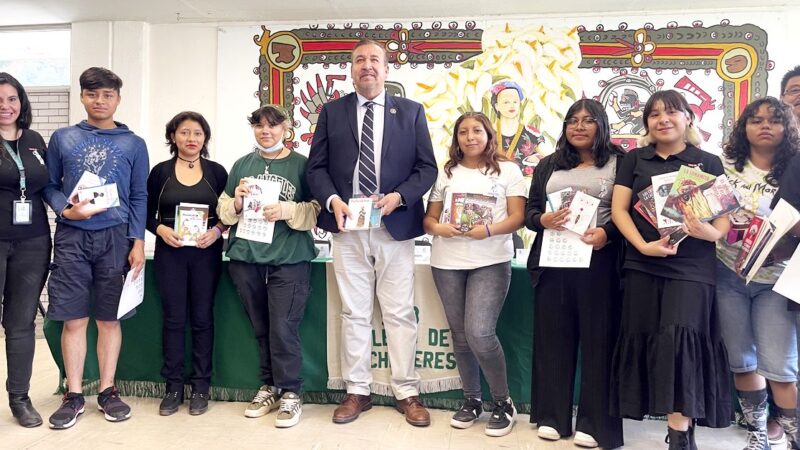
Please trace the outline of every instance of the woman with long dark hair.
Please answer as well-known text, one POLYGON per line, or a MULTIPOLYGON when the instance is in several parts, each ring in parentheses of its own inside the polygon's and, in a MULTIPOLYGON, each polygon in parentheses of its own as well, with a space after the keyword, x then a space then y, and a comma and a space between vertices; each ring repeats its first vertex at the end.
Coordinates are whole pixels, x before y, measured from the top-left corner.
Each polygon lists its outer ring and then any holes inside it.
MULTIPOLYGON (((451 419, 451 426, 462 429, 471 426, 482 413, 480 373, 484 374, 491 391, 493 408, 484 432, 490 436, 504 436, 512 430, 517 412, 509 396, 504 351, 495 333, 497 321, 510 285, 513 248, 512 234, 522 225, 525 199, 525 182, 520 168, 498 152, 498 141, 488 118, 480 112, 466 112, 456 120, 448 159, 432 190, 423 224, 426 232, 434 236, 431 257, 432 274, 452 332, 454 351, 465 395, 463 406, 451 419), (484 198, 483 203, 490 207, 490 220, 457 225, 446 219, 440 220, 445 208, 460 217, 470 216, 455 213, 453 203, 445 205, 449 196, 477 194, 484 198)), ((470 202, 467 198, 462 207, 466 210, 470 202)))
POLYGON ((625 154, 617 175, 612 202, 612 219, 628 242, 624 265, 624 288, 620 334, 612 357, 611 378, 611 411, 615 416, 640 420, 646 415, 667 415, 669 449, 694 449, 694 423, 715 427, 727 427, 732 417, 727 357, 715 318, 715 241, 727 235, 730 220, 725 216, 703 223, 687 213, 682 227, 688 236, 677 245, 671 245, 669 236, 661 237, 658 230, 634 209, 638 193, 652 185, 652 177, 677 171, 685 164, 715 176, 723 175, 723 169, 719 158, 698 148, 701 138, 694 124, 695 117, 685 98, 675 90, 654 92, 645 106, 644 117, 646 134, 640 142, 643 146, 625 154))
POLYGON ((618 266, 622 241, 618 231, 611 219, 611 197, 618 166, 623 154, 610 140, 609 121, 602 105, 595 100, 583 99, 574 103, 567 112, 555 153, 544 158, 537 167, 526 205, 525 225, 538 233, 528 260, 528 267, 535 290, 534 319, 534 358, 532 372, 532 409, 530 421, 538 424, 538 437, 549 440, 556 440, 572 435, 572 411, 574 381, 579 344, 581 349, 581 388, 574 442, 579 446, 613 448, 623 445, 622 420, 608 415, 608 392, 611 355, 618 331, 620 316, 620 296, 618 266), (594 247, 589 268, 569 268, 541 267, 539 263, 545 229, 558 230, 568 221, 568 208, 546 211, 547 195, 567 188, 581 191, 600 199, 596 222, 582 237, 584 244, 594 247))
POLYGON ((797 359, 795 313, 786 309, 787 299, 771 289, 785 268, 785 263, 770 264, 761 268, 749 284, 736 274, 736 259, 741 249, 744 230, 755 215, 768 216, 770 203, 778 190, 780 181, 791 159, 800 149, 800 136, 791 109, 775 98, 767 97, 753 101, 747 106, 737 121, 725 146, 722 161, 727 176, 738 193, 741 208, 733 213, 734 221, 737 225, 726 238, 717 241, 717 282, 716 289, 721 329, 742 412, 748 426, 747 449, 769 449, 767 430, 767 383, 771 388, 776 408, 770 408, 771 415, 782 427, 789 438, 789 448, 797 448, 796 436, 797 424, 797 359))
POLYGON ((0 285, 2 325, 5 331, 5 345, 8 375, 6 386, 12 413, 22 427, 34 427, 42 424, 41 416, 34 408, 28 395, 35 347, 35 319, 39 303, 39 298, 47 277, 52 243, 48 219, 42 196, 43 190, 49 179, 44 160, 46 146, 41 136, 30 128, 32 120, 32 109, 24 87, 9 73, 0 72, 0 182, 0 285))

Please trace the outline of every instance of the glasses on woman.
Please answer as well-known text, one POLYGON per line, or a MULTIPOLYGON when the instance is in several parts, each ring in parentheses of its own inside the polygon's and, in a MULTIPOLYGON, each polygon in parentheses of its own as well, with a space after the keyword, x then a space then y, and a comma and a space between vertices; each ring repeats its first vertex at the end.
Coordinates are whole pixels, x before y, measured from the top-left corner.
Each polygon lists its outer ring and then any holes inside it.
POLYGON ((597 120, 592 117, 585 117, 580 119, 573 117, 566 120, 565 123, 568 128, 574 128, 579 126, 577 125, 581 125, 584 127, 588 127, 593 126, 597 124, 597 120))

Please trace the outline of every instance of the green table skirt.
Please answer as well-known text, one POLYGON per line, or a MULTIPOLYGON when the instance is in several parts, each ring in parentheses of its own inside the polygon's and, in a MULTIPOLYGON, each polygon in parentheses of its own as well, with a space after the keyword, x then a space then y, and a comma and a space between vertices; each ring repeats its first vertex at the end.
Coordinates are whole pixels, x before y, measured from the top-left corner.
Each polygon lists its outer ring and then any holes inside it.
MULTIPOLYGON (((253 332, 228 272, 228 264, 225 260, 214 306, 215 328, 213 367, 210 395, 213 400, 250 401, 260 385, 258 357, 259 353, 253 332)), ((123 341, 116 373, 116 384, 122 395, 161 397, 164 393, 165 385, 160 373, 162 362, 162 313, 161 300, 157 291, 152 261, 148 260, 145 268, 146 282, 144 303, 138 307, 136 316, 122 322, 123 341)), ((533 305, 533 295, 529 277, 524 266, 514 265, 510 290, 498 322, 497 333, 504 349, 508 367, 508 379, 511 396, 515 402, 519 412, 530 412, 533 305)), ((303 400, 312 403, 337 403, 345 393, 327 389, 326 338, 326 263, 316 260, 312 265, 311 285, 312 291, 300 329, 303 353, 302 376, 304 380, 303 400)), ((88 333, 88 348, 84 372, 84 392, 88 394, 97 393, 99 373, 95 346, 97 331, 92 320, 88 333)), ((44 333, 54 359, 60 370, 59 391, 63 392, 65 388, 64 367, 60 344, 61 322, 45 320, 44 333)), ((429 407, 457 409, 463 396, 460 390, 421 395, 424 402, 429 407)), ((191 342, 187 331, 185 374, 188 381, 190 367, 191 342)), ((373 401, 378 404, 393 404, 393 398, 373 396, 373 401)), ((484 383, 485 398, 490 398, 488 388, 484 383)))

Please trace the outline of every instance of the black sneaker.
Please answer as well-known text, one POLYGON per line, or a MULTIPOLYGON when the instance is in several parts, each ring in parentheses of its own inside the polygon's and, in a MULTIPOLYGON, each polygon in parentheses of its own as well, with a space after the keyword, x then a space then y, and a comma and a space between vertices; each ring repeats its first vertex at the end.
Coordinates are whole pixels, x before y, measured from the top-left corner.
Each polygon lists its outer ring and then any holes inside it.
POLYGON ((206 393, 199 393, 193 392, 190 400, 189 409, 189 413, 192 415, 200 415, 205 413, 208 409, 208 405, 209 395, 206 393))
POLYGON ((127 420, 131 415, 131 409, 126 403, 122 401, 116 388, 112 386, 108 388, 99 394, 97 400, 98 409, 104 413, 106 420, 113 422, 117 422, 127 420))
POLYGON ((182 392, 176 391, 167 392, 161 402, 159 408, 159 414, 163 416, 168 416, 173 414, 177 412, 179 408, 183 401, 182 392))
POLYGON ((61 406, 50 416, 49 421, 50 428, 57 429, 64 429, 72 427, 76 422, 78 416, 84 412, 85 399, 81 393, 74 393, 68 392, 63 397, 61 406))
POLYGON ((462 429, 469 428, 478 418, 483 411, 482 402, 480 399, 471 398, 467 398, 459 410, 452 416, 450 423, 452 427, 462 429))
POLYGON ((510 397, 508 400, 494 402, 492 414, 485 428, 485 434, 489 436, 498 437, 507 435, 512 430, 517 412, 510 397))

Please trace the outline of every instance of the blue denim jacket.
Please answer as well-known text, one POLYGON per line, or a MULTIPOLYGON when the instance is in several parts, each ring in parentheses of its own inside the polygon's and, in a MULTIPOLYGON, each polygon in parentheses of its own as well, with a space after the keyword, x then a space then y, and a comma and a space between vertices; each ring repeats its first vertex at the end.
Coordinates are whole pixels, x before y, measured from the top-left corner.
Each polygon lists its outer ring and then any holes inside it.
POLYGON ((85 230, 99 230, 126 223, 128 227, 127 236, 132 239, 144 239, 147 193, 146 184, 149 171, 149 162, 147 148, 143 139, 137 136, 123 124, 117 122, 117 127, 112 129, 100 129, 83 121, 76 125, 56 130, 51 137, 46 158, 50 180, 44 191, 44 199, 58 215, 58 222, 85 230), (68 198, 84 171, 96 174, 107 183, 117 183, 120 205, 81 221, 74 221, 61 217, 61 213, 68 204, 68 198))

